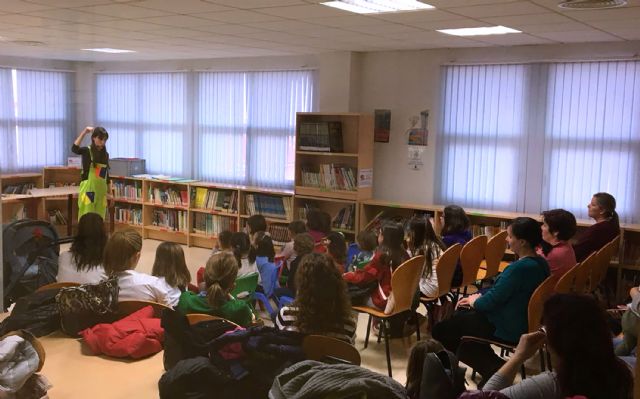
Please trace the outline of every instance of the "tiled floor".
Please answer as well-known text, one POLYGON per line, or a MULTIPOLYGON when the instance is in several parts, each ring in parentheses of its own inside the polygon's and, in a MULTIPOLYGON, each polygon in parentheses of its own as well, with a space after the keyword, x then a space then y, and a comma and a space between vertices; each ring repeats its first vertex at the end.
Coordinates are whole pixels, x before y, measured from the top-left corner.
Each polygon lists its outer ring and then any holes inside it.
MULTIPOLYGON (((54 387, 50 392, 51 399, 68 399, 92 397, 97 399, 154 398, 158 398, 157 383, 163 372, 161 352, 149 358, 140 360, 118 360, 111 358, 88 355, 81 341, 67 337, 58 332, 43 339, 47 357, 42 373, 50 379, 54 387)), ((373 334, 368 348, 363 350, 366 327, 366 318, 360 315, 358 326, 358 334, 355 346, 361 353, 363 366, 384 374, 387 372, 384 342, 378 344, 373 334)), ((404 384, 406 376, 406 363, 411 346, 416 342, 415 335, 410 338, 392 340, 390 345, 394 379, 404 384)), ((195 271, 206 262, 211 251, 205 249, 184 247, 188 267, 195 279, 195 271)), ((156 248, 160 241, 145 240, 141 258, 137 270, 149 273, 152 267, 156 248)))

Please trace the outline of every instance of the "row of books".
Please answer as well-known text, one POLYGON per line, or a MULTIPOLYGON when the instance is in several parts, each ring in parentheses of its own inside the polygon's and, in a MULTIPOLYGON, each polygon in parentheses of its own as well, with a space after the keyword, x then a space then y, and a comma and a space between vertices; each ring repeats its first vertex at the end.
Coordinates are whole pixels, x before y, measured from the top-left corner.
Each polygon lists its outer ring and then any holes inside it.
POLYGON ((188 219, 187 212, 183 211, 167 209, 154 209, 152 217, 152 225, 165 228, 169 230, 175 231, 186 232, 188 231, 188 219))
POLYGON ((238 193, 234 190, 219 190, 209 189, 202 187, 198 187, 191 191, 193 207, 200 209, 206 209, 220 211, 225 211, 231 213, 237 213, 238 193))
POLYGON ((284 197, 261 194, 246 194, 246 210, 249 215, 253 215, 260 214, 266 217, 283 218, 290 220, 293 215, 293 197, 284 197))
POLYGON ((355 230, 355 205, 350 205, 343 208, 336 214, 332 220, 332 228, 351 230, 355 230))
POLYGON ((49 220, 51 224, 58 225, 67 225, 67 219, 66 217, 60 210, 56 209, 52 209, 48 211, 49 215, 49 220))
POLYGON ((288 229, 287 226, 283 225, 270 224, 268 227, 268 231, 274 243, 278 245, 283 245, 291 240, 292 238, 288 229))
POLYGON ((133 207, 123 207, 115 206, 114 211, 114 220, 119 223, 124 223, 142 226, 142 209, 133 207))
POLYGON ((120 181, 114 181, 113 184, 115 195, 118 198, 122 198, 134 201, 142 201, 142 186, 141 182, 127 183, 120 181))
POLYGON ((313 187, 336 190, 349 191, 357 191, 357 186, 356 173, 354 168, 331 164, 320 164, 318 172, 309 168, 303 167, 301 170, 302 185, 309 187, 313 187))
POLYGON ((4 194, 28 194, 29 190, 35 188, 35 184, 33 183, 22 183, 18 184, 6 185, 3 191, 4 194))
POLYGON ((304 122, 299 124, 298 139, 298 149, 305 151, 336 152, 343 152, 343 147, 342 126, 340 121, 333 121, 331 122, 304 122))
POLYGON ((188 207, 189 199, 187 190, 183 190, 179 191, 172 188, 169 188, 165 190, 155 187, 150 187, 149 190, 149 199, 151 203, 158 204, 176 206, 181 206, 188 207))
POLYGON ((198 234, 217 235, 225 230, 233 231, 237 231, 237 218, 221 216, 200 213, 194 214, 193 232, 198 234))

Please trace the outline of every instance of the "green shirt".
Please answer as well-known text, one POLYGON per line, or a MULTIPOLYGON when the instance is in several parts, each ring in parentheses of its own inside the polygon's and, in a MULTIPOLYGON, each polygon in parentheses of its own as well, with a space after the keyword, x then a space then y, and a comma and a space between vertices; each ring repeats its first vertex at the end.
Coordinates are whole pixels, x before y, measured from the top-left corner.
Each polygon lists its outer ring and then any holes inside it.
POLYGON ((224 318, 244 327, 248 326, 253 321, 253 314, 251 308, 244 302, 239 300, 233 299, 228 300, 224 305, 215 310, 210 307, 206 297, 202 297, 190 291, 184 291, 181 295, 177 307, 177 309, 186 314, 193 313, 202 313, 209 314, 224 318))

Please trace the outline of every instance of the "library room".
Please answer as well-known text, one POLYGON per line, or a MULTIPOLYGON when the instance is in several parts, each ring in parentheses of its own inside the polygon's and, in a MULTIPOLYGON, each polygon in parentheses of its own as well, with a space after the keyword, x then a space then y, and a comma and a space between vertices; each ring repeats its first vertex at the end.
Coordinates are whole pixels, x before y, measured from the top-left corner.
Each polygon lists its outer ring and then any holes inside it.
POLYGON ((364 398, 455 399, 640 398, 640 384, 635 384, 640 328, 640 0, 4 0, 0 2, 0 260, 0 398, 130 398, 364 398))

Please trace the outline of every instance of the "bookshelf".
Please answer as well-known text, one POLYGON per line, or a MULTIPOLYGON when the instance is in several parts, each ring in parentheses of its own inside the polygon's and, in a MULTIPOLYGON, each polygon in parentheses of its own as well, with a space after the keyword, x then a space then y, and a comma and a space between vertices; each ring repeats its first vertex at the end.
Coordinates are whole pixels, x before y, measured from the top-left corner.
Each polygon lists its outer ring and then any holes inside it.
POLYGON ((143 196, 145 183, 143 179, 121 176, 110 176, 113 189, 113 196, 114 230, 121 230, 127 228, 133 228, 137 230, 142 234, 144 225, 143 196))
POLYGON ((287 227, 289 223, 295 219, 294 210, 294 192, 285 190, 271 190, 254 187, 240 187, 239 192, 240 228, 244 228, 249 217, 256 214, 261 214, 265 217, 267 224, 267 228, 271 236, 275 246, 282 247, 290 238, 287 227))
POLYGON ((358 208, 358 202, 347 200, 326 198, 322 197, 315 197, 296 195, 294 201, 294 213, 296 219, 306 219, 306 211, 309 209, 318 209, 327 213, 332 216, 332 230, 343 233, 350 241, 354 241, 359 220, 358 208))
POLYGON ((149 179, 144 181, 141 188, 143 199, 142 213, 143 229, 143 237, 165 241, 170 241, 182 244, 189 245, 189 185, 185 183, 149 179))
MULTIPOLYGON (((44 215, 55 227, 58 231, 59 235, 63 236, 75 234, 77 223, 77 205, 76 201, 70 200, 68 195, 58 197, 49 197, 43 199, 44 215), (70 223, 71 229, 67 228, 70 223)), ((81 179, 81 169, 76 167, 53 166, 43 168, 43 188, 73 186, 79 186, 81 179)), ((74 194, 73 199, 78 197, 74 194)))
POLYGON ((26 218, 44 218, 44 209, 42 206, 42 201, 36 200, 30 200, 20 197, 28 192, 32 188, 43 188, 42 173, 19 173, 17 174, 6 174, 0 175, 0 191, 3 195, 2 222, 7 223, 26 218))
POLYGON ((189 236, 190 240, 190 245, 195 246, 209 248, 213 248, 217 240, 218 234, 224 230, 229 230, 237 233, 239 224, 239 214, 238 210, 239 192, 237 186, 225 185, 221 185, 210 183, 197 182, 190 184, 190 220, 189 224, 190 228, 189 236))

